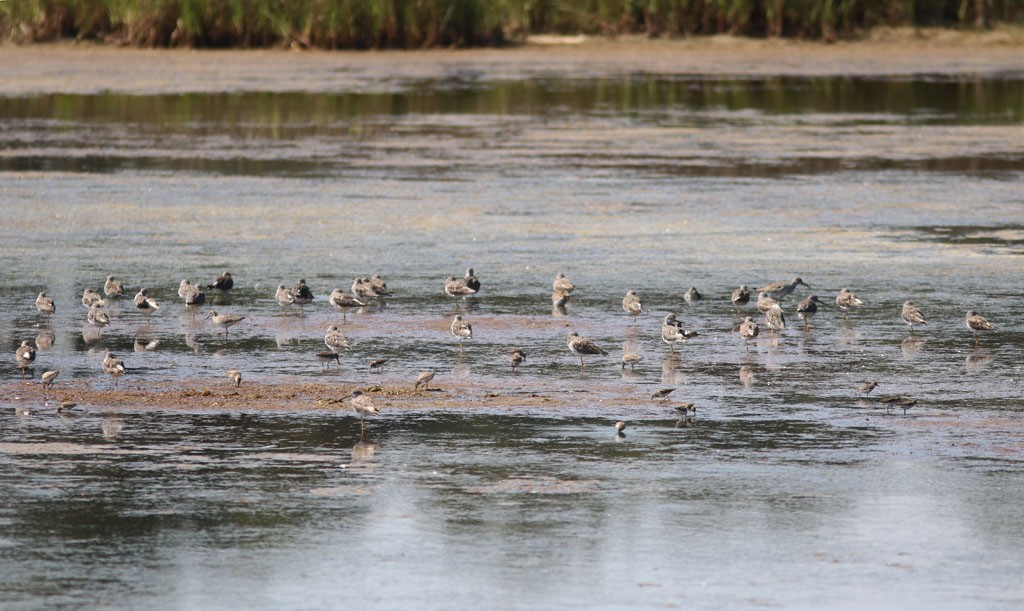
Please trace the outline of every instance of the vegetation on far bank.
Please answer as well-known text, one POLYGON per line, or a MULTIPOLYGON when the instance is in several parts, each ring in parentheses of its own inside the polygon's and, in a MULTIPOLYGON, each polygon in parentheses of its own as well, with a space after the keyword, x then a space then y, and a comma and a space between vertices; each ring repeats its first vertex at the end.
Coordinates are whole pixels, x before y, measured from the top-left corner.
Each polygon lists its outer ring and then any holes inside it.
POLYGON ((835 40, 877 26, 932 26, 981 29, 999 23, 1024 24, 1024 3, 1020 0, 0 0, 0 38, 21 43, 74 39, 152 47, 250 47, 289 46, 329 48, 406 48, 495 45, 519 41, 531 34, 640 34, 669 37, 719 34, 835 40))

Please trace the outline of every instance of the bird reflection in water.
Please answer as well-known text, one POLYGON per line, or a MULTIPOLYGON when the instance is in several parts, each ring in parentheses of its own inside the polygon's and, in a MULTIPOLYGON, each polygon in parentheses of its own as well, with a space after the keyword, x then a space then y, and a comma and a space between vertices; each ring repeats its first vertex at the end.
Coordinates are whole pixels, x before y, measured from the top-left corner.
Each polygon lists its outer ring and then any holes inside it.
POLYGON ((351 464, 356 465, 366 463, 372 461, 376 453, 379 443, 366 439, 362 439, 354 445, 351 451, 351 464))
POLYGON ((993 356, 990 350, 984 349, 975 349, 965 358, 965 367, 968 372, 972 372, 977 371, 986 367, 993 361, 993 356))
POLYGON ((901 351, 904 356, 912 356, 921 352, 927 342, 927 340, 923 338, 911 335, 902 341, 900 347, 901 351))
POLYGON ((111 441, 116 440, 120 435, 124 426, 124 421, 122 417, 114 415, 107 415, 102 418, 101 428, 104 439, 111 441))

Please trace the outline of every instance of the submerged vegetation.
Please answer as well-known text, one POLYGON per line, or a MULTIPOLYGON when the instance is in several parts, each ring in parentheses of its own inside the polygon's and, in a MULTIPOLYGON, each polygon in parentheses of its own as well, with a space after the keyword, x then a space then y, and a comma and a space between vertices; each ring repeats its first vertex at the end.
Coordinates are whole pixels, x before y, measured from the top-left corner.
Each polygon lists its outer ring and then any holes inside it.
POLYGON ((644 34, 650 36, 679 36, 727 33, 734 35, 812 38, 830 40, 876 26, 986 27, 993 23, 1024 23, 1024 3, 1019 0, 10 0, 0 1, 0 36, 21 43, 73 38, 142 46, 233 47, 289 46, 331 48, 415 48, 420 47, 493 45, 520 40, 530 34, 644 34))

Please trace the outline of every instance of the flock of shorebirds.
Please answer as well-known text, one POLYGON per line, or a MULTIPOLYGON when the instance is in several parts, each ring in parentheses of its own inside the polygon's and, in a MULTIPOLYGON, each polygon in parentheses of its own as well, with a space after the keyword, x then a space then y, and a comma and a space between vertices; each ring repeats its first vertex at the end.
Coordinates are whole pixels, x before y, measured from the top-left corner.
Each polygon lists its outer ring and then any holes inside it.
MULTIPOLYGON (((777 333, 786 328, 786 317, 781 302, 800 286, 811 288, 798 276, 791 281, 774 282, 752 291, 744 284, 732 292, 731 301, 738 313, 756 295, 756 307, 763 315, 764 325, 777 342, 777 333)), ((392 295, 382 277, 355 277, 348 293, 336 287, 329 296, 329 303, 343 311, 349 308, 357 308, 392 295)), ((110 324, 104 297, 117 299, 125 296, 125 285, 113 276, 108 276, 103 288, 104 295, 90 288, 83 292, 81 303, 87 309, 86 323, 102 328, 110 324)), ((177 292, 194 319, 196 309, 206 303, 206 289, 221 292, 232 291, 234 280, 228 271, 204 287, 182 279, 177 292)), ((278 284, 274 297, 282 307, 303 306, 314 301, 314 295, 303 278, 290 288, 278 284)), ((470 267, 463 278, 448 276, 443 289, 448 296, 464 299, 481 291, 481 282, 470 267)), ((662 320, 661 339, 672 348, 698 336, 698 331, 685 329, 672 312, 662 320)), ((338 325, 331 324, 325 333, 324 343, 328 350, 317 355, 322 362, 339 361, 339 352, 350 348, 350 344, 338 325)), ((580 358, 581 373, 585 366, 584 357, 595 355, 608 356, 608 352, 591 340, 572 331, 567 338, 567 348, 580 358)), ((552 283, 552 305, 555 311, 563 313, 576 286, 560 272, 552 283)), ((371 398, 359 390, 344 397, 361 417, 380 414, 371 398)), ((798 303, 796 313, 807 329, 823 302, 813 293, 798 303)), ((36 350, 28 339, 15 350, 15 360, 24 380, 26 372, 36 360, 36 350)), ((461 355, 464 342, 473 338, 473 326, 460 315, 455 315, 451 323, 451 333, 459 342, 461 355)), ((835 298, 835 304, 847 315, 865 304, 854 292, 843 287, 835 298)), ((978 332, 995 331, 995 326, 973 310, 968 310, 964 323, 975 335, 975 345, 979 343, 978 332)), ((913 330, 914 325, 928 325, 920 308, 911 300, 902 304, 901 319, 913 330)), ((148 294, 147 288, 141 288, 133 298, 134 307, 148 318, 161 308, 148 294)), ((622 309, 635 320, 645 312, 641 299, 635 291, 629 289, 622 300, 622 309)), ((206 318, 222 329, 227 338, 229 328, 243 321, 245 316, 225 314, 210 310, 206 318)), ((127 372, 122 360, 107 351, 102 362, 102 370, 116 381, 127 372)), ((762 325, 747 315, 737 329, 745 344, 761 335, 762 325)), ((35 301, 36 310, 46 316, 56 313, 55 302, 41 291, 35 301)), ((524 349, 513 349, 508 356, 513 372, 528 358, 524 349)), ((638 353, 626 352, 620 359, 621 368, 634 367, 644 358, 638 353)), ((60 371, 45 371, 40 378, 44 393, 52 387, 60 371)), ((886 397, 881 400, 888 406, 911 408, 913 400, 896 397, 886 397)), ((414 390, 428 387, 435 373, 427 371, 421 373, 414 384, 414 390)), ((689 411, 693 404, 683 404, 680 421, 684 427, 693 422, 689 411)), ((684 292, 684 300, 691 303, 704 298, 695 287, 684 292)), ((238 370, 232 369, 225 373, 235 386, 241 385, 242 377, 238 370)), ((877 382, 867 382, 856 390, 866 396, 877 386, 877 382)), ((370 363, 370 370, 383 367, 388 359, 376 359, 370 363)), ((618 434, 626 424, 620 422, 615 426, 618 434)))

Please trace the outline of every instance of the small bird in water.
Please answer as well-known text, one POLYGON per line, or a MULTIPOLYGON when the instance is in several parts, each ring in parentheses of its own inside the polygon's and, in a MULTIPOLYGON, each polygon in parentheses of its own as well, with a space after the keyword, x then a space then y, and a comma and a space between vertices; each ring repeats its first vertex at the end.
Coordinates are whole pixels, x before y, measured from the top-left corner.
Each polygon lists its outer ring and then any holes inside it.
POLYGON ((567 344, 570 350, 574 353, 580 356, 581 366, 581 373, 584 368, 584 355, 601 355, 606 356, 608 353, 591 340, 581 336, 576 331, 568 335, 567 344))
POLYGON ((913 331, 913 326, 918 324, 923 325, 928 325, 919 307, 912 301, 905 301, 902 307, 901 318, 911 327, 911 334, 913 331))
POLYGON ((226 373, 227 377, 232 380, 234 387, 238 388, 240 385, 242 380, 242 376, 239 370, 235 369, 229 369, 226 373))
POLYGON ((993 331, 997 329, 986 319, 972 310, 968 310, 966 314, 965 325, 974 332, 975 338, 975 346, 979 346, 979 340, 978 331, 993 331))
POLYGON ((865 396, 869 395, 878 385, 878 381, 871 381, 860 385, 857 389, 857 392, 865 396))
POLYGON ((313 293, 307 284, 305 278, 300 278, 292 290, 293 299, 295 303, 299 305, 301 311, 304 305, 311 303, 314 299, 313 293))
POLYGON ((60 372, 56 370, 52 370, 44 372, 41 376, 41 385, 44 390, 52 387, 56 378, 57 378, 60 372))
POLYGON ((776 304, 765 313, 765 318, 770 330, 774 333, 785 329, 786 327, 784 312, 780 306, 776 304))
POLYGON ((703 295, 694 287, 692 285, 683 295, 684 300, 688 303, 693 303, 703 299, 703 295))
POLYGON ((342 349, 347 350, 351 348, 350 344, 345 336, 341 331, 337 325, 332 324, 328 327, 324 337, 324 343, 332 352, 339 353, 342 349))
POLYGON ((836 303, 839 308, 844 311, 845 317, 848 320, 848 310, 858 308, 864 305, 864 302, 858 298, 856 294, 852 292, 847 288, 842 288, 836 298, 836 303))
POLYGON ((213 289, 224 292, 230 291, 234 286, 232 275, 226 271, 216 278, 212 283, 208 284, 206 288, 213 289))
POLYGON ((287 309, 295 302, 294 294, 282 284, 278 284, 275 294, 275 299, 280 306, 287 309))
MULTIPOLYGON (((195 313, 197 308, 205 303, 206 299, 206 294, 199 286, 189 283, 184 289, 184 293, 182 297, 184 301, 186 309, 190 310, 192 314, 192 319, 195 320, 195 313)), ((181 282, 188 282, 186 279, 181 282)))
POLYGON ((444 288, 444 292, 451 297, 464 297, 475 294, 477 290, 469 288, 464 281, 451 276, 446 278, 444 288))
POLYGON ((338 353, 331 351, 323 351, 316 354, 321 363, 321 370, 323 370, 325 365, 329 367, 331 361, 335 362, 340 372, 340 359, 338 353))
POLYGON ((640 299, 634 290, 628 290, 622 301, 622 306, 623 310, 633 317, 633 324, 635 324, 638 316, 643 312, 642 304, 640 299))
POLYGON ((349 398, 351 407, 360 415, 361 423, 361 438, 365 436, 365 415, 379 415, 380 413, 378 409, 375 405, 371 397, 364 394, 361 390, 356 390, 341 399, 341 402, 349 398))
POLYGON ((618 421, 614 423, 615 435, 616 440, 620 440, 625 438, 625 433, 622 431, 627 427, 627 423, 623 421, 618 421))
POLYGON ((383 278, 378 274, 374 274, 369 280, 370 284, 375 292, 379 296, 390 296, 392 293, 388 290, 387 285, 383 278))
POLYGON ((125 375, 126 370, 122 360, 116 357, 109 351, 107 351, 102 363, 102 370, 114 379, 115 386, 117 386, 119 377, 125 375))
POLYGON ((159 309, 159 307, 156 302, 148 297, 146 288, 141 288, 134 298, 134 303, 137 309, 145 314, 149 318, 153 312, 159 309))
POLYGON ((433 380, 435 376, 435 372, 431 371, 426 371, 419 373, 414 385, 414 391, 418 391, 422 385, 424 390, 429 390, 429 383, 433 380))
POLYGON ((809 330, 810 326, 810 321, 817 312, 817 309, 819 305, 823 306, 823 304, 816 295, 810 295, 799 303, 797 307, 797 314, 799 318, 805 322, 805 331, 809 330))
POLYGON ((749 351, 747 341, 756 339, 758 337, 760 329, 758 324, 748 315, 741 324, 739 328, 739 334, 744 340, 745 351, 749 351))
POLYGON ((520 349, 516 349, 511 352, 509 358, 510 362, 513 372, 515 372, 518 366, 526 360, 526 352, 520 349))
POLYGON ((25 378, 25 373, 34 361, 36 357, 36 350, 31 344, 29 340, 23 340, 15 352, 15 358, 18 368, 21 369, 23 381, 25 378))
POLYGON ((665 343, 669 344, 673 352, 675 343, 684 343, 689 339, 698 336, 697 331, 685 330, 681 328, 681 323, 678 322, 674 313, 670 313, 663 319, 662 330, 662 338, 665 343))
POLYGON ((102 306, 106 306, 107 304, 99 293, 91 288, 88 288, 83 291, 83 295, 81 301, 82 305, 86 308, 90 308, 93 303, 98 303, 102 306))
POLYGON ((473 333, 471 324, 463 320, 461 315, 456 315, 453 319, 451 325, 451 333, 459 339, 460 350, 460 354, 462 353, 464 340, 473 338, 473 333))
POLYGON ((56 312, 55 304, 52 298, 46 295, 45 291, 39 293, 35 301, 35 308, 41 313, 51 315, 56 312))
POLYGON ((228 328, 240 322, 246 318, 245 316, 224 314, 218 314, 215 310, 211 310, 207 318, 209 318, 214 324, 223 328, 225 335, 225 339, 228 335, 228 328))
POLYGON ((765 314, 773 307, 779 306, 777 301, 769 296, 768 293, 762 291, 758 293, 756 305, 757 309, 763 314, 765 314))
POLYGON ((379 371, 383 371, 384 365, 390 360, 387 358, 373 359, 369 364, 369 368, 371 372, 375 370, 379 371))
POLYGON ((658 400, 665 399, 677 389, 675 388, 663 388, 656 391, 651 395, 651 399, 658 400))
POLYGON ((570 300, 570 293, 566 291, 560 291, 556 290, 551 295, 553 314, 560 315, 564 315, 566 306, 567 306, 570 300))
POLYGON ((635 366, 643 360, 643 356, 639 354, 633 353, 625 353, 621 358, 621 368, 624 369, 627 365, 630 366, 631 370, 635 370, 635 366))
POLYGON ((468 268, 465 274, 463 281, 466 287, 470 289, 475 293, 480 291, 481 287, 481 284, 475 273, 473 268, 468 268))
POLYGON ((733 291, 731 295, 731 300, 737 312, 739 312, 739 307, 747 304, 750 299, 750 292, 747 285, 743 284, 741 286, 733 291))
POLYGON ((694 425, 693 417, 696 417, 696 406, 692 403, 684 403, 673 407, 673 410, 676 412, 678 419, 673 427, 677 428, 688 428, 694 425))
POLYGON ((185 299, 187 294, 192 290, 192 284, 189 278, 185 278, 180 281, 177 293, 180 298, 185 299))
POLYGON ((575 290, 574 284, 562 273, 558 273, 552 284, 553 293, 563 293, 568 294, 575 290))
POLYGON ((365 303, 346 293, 339 288, 333 289, 329 299, 330 303, 343 311, 347 308, 358 307, 362 307, 366 305, 365 303))
POLYGON ((110 323, 109 316, 98 303, 94 303, 87 314, 87 322, 91 325, 101 327, 108 326, 110 323))
POLYGON ((802 285, 807 288, 812 288, 802 281, 801 277, 795 277, 792 281, 788 283, 780 281, 774 282, 757 289, 758 292, 763 292, 773 299, 780 301, 793 292, 798 285, 802 285))
POLYGON ((104 284, 104 292, 107 297, 123 297, 125 290, 123 283, 115 278, 113 275, 108 275, 104 284))

